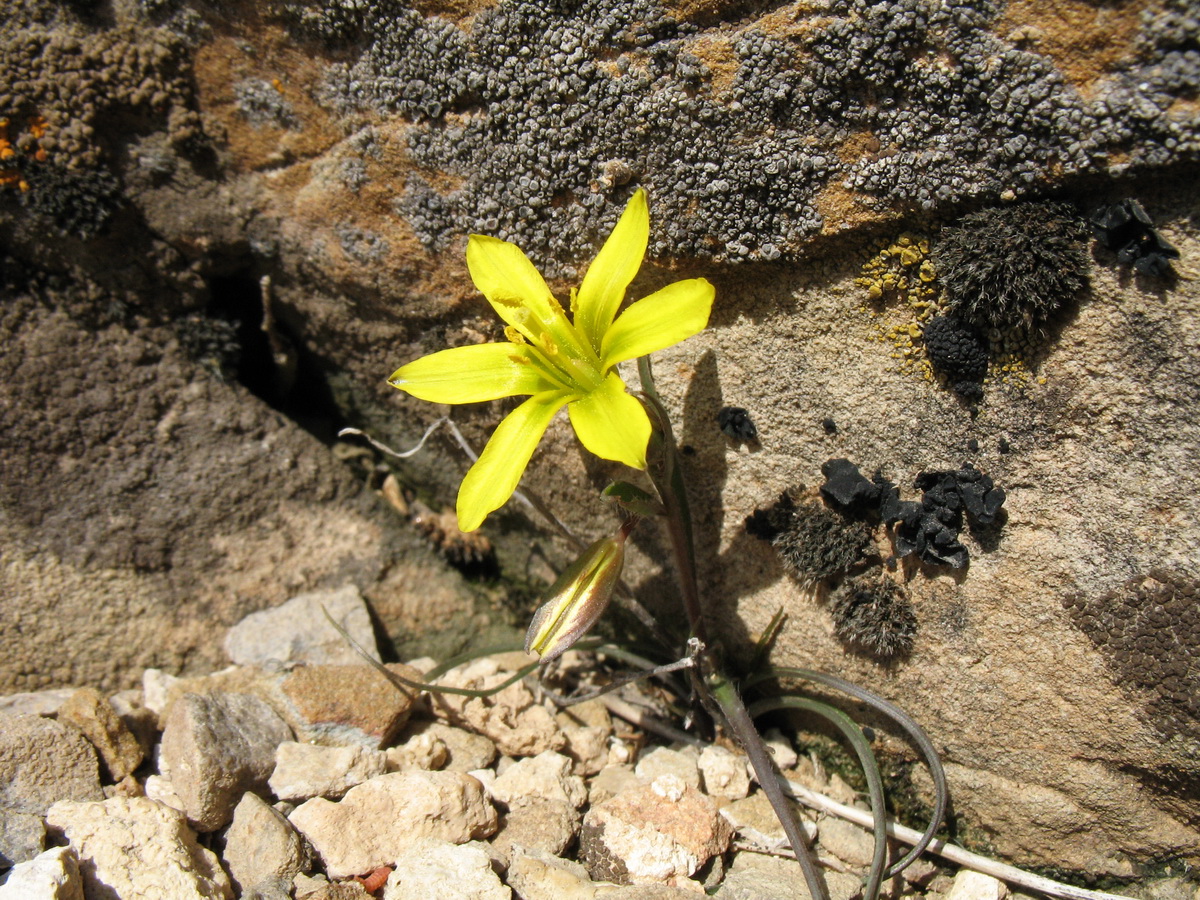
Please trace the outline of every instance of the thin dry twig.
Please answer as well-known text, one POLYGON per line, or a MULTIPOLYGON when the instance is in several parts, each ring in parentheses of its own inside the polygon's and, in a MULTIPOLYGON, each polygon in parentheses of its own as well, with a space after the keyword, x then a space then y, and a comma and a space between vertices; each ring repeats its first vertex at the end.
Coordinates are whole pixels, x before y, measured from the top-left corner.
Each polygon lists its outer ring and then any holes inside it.
MULTIPOLYGON (((971 852, 940 839, 934 839, 928 850, 957 865, 989 875, 1010 884, 1064 900, 1129 900, 1118 895, 1076 887, 1049 879, 971 852)), ((794 782, 781 779, 797 801, 812 808, 834 815, 868 828, 872 826, 873 820, 870 812, 847 806, 794 782)), ((887 823, 888 836, 908 844, 915 844, 922 836, 918 831, 896 823, 887 823)))

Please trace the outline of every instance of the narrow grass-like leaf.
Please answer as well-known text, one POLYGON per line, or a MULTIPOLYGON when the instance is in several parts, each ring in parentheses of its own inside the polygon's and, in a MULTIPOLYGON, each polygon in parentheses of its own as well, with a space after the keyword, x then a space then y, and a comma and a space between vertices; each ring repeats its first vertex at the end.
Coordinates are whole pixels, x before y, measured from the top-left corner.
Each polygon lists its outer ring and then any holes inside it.
POLYGON ((939 755, 931 740, 917 722, 895 704, 855 684, 824 672, 792 667, 773 667, 752 675, 742 683, 745 690, 768 679, 793 678, 811 681, 836 689, 857 699, 893 720, 906 732, 923 756, 934 783, 935 799, 933 814, 921 838, 911 850, 888 870, 885 877, 892 878, 899 874, 920 856, 930 844, 943 821, 948 804, 948 786, 939 755))
POLYGON ((882 884, 887 863, 887 833, 886 812, 883 782, 874 753, 860 726, 846 713, 826 703, 808 698, 789 696, 781 696, 757 701, 749 706, 748 711, 752 718, 780 709, 796 709, 811 712, 824 718, 840 730, 855 751, 866 777, 873 823, 874 851, 863 894, 864 900, 877 900, 882 884))

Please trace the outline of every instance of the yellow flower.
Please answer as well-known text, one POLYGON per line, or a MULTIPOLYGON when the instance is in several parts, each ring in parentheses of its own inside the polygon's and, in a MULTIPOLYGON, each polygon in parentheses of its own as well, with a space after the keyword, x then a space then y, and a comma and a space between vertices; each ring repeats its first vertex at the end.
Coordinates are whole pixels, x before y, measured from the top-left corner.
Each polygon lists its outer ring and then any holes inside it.
POLYGON ((403 366, 389 378, 389 383, 419 399, 446 404, 472 403, 519 395, 531 395, 501 422, 460 486, 457 504, 459 528, 472 532, 513 494, 535 448, 555 414, 567 405, 572 426, 584 446, 595 455, 642 469, 652 425, 640 402, 630 395, 615 368, 618 363, 671 346, 701 331, 707 325, 715 290, 705 278, 675 282, 617 312, 645 254, 650 230, 646 193, 638 189, 571 298, 572 322, 529 259, 516 245, 492 237, 470 235, 466 260, 473 281, 506 325, 508 341, 441 350, 403 366))

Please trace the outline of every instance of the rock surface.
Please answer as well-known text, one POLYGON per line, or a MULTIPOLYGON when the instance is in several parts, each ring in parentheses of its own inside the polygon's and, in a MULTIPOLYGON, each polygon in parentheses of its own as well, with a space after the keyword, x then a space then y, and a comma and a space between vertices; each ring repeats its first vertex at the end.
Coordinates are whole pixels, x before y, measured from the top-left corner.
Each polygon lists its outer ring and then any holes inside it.
POLYGON ((83 688, 74 692, 59 709, 58 719, 79 729, 96 750, 109 782, 119 782, 135 770, 142 761, 144 752, 136 736, 131 732, 110 702, 95 688, 83 688))
POLYGON ((215 854, 197 844, 195 834, 190 830, 182 813, 145 798, 113 798, 98 803, 58 802, 47 812, 48 829, 66 840, 79 859, 85 895, 99 897, 112 893, 124 900, 152 900, 167 897, 183 900, 233 900, 233 889, 215 854))
POLYGON ((0 887, 0 900, 85 900, 84 887, 75 853, 68 847, 55 847, 13 867, 0 887))
POLYGON ((585 816, 580 837, 581 853, 593 878, 624 883, 682 883, 712 856, 725 851, 734 830, 719 814, 714 802, 676 776, 668 774, 660 776, 651 784, 629 790, 590 809, 585 816))
POLYGON ((384 887, 383 900, 510 900, 512 893, 500 880, 492 869, 490 857, 484 846, 474 842, 460 844, 426 839, 412 847, 397 864, 384 887))
POLYGON ((309 855, 302 839, 283 814, 252 793, 245 793, 235 808, 232 821, 226 833, 223 860, 232 878, 233 884, 244 895, 265 882, 278 882, 290 887, 295 876, 309 868, 309 855))
POLYGON ((23 812, 7 807, 0 807, 0 869, 30 860, 39 855, 45 848, 45 829, 41 816, 35 813, 23 812))
POLYGON ((317 796, 336 800, 357 784, 384 773, 388 763, 388 756, 382 751, 372 751, 357 745, 345 747, 323 747, 288 741, 278 745, 275 751, 275 766, 267 784, 278 799, 299 803, 317 796))
POLYGON ((582 777, 572 774, 573 763, 571 759, 553 750, 548 750, 533 757, 517 761, 498 775, 488 790, 493 799, 511 809, 521 806, 531 801, 540 800, 559 802, 578 809, 588 800, 588 791, 582 777))
MULTIPOLYGON (((1189 3, 781 3, 609 1, 580 5, 430 1, 399 11, 373 0, 342 9, 289 1, 265 14, 247 4, 127 2, 93 10, 55 0, 12 0, 0 25, 0 105, 7 161, 0 172, 3 272, 0 465, 11 488, 0 511, 0 595, 14 599, 0 681, 7 691, 66 685, 128 687, 146 665, 196 673, 220 662, 212 630, 301 593, 354 582, 395 641, 458 644, 486 630, 474 596, 438 556, 453 556, 453 534, 433 544, 362 486, 322 443, 347 418, 404 447, 444 410, 398 396, 382 380, 398 365, 439 347, 498 338, 495 320, 466 277, 461 250, 467 232, 494 234, 525 247, 565 299, 628 195, 645 186, 653 199, 649 262, 630 293, 638 297, 682 272, 711 276, 719 295, 709 331, 658 358, 660 390, 691 453, 684 467, 703 526, 696 542, 715 630, 740 654, 781 607, 788 614, 775 661, 837 671, 915 709, 951 762, 957 811, 1012 860, 1120 876, 1150 859, 1200 855, 1194 602, 1199 491, 1195 491, 1198 283, 1196 279, 1197 19, 1189 3), (857 283, 879 248, 920 227, 934 246, 960 215, 1051 195, 1080 209, 1137 199, 1180 252, 1175 279, 1132 269, 1099 244, 1085 251, 1091 285, 1018 360, 994 358, 978 404, 962 401, 929 371, 915 314, 904 298, 857 283), (969 570, 901 563, 917 627, 910 654, 886 666, 843 645, 824 600, 788 577, 771 547, 746 536, 744 519, 797 484, 816 485, 829 458, 846 458, 891 480, 911 499, 918 474, 974 464, 1011 490, 1002 529, 963 533, 969 570), (759 449, 731 447, 713 419, 728 404, 747 409, 759 426, 759 449)), ((525 477, 582 536, 593 536, 596 483, 611 470, 583 456, 564 416, 552 424, 525 477)), ((501 514, 488 524, 503 577, 525 578, 568 556, 553 540, 531 540, 519 515, 501 514)), ((450 504, 464 466, 432 444, 402 465, 404 481, 450 504)), ((646 594, 665 599, 654 561, 633 547, 625 574, 646 594)), ((485 405, 455 412, 470 441, 481 446, 503 408, 485 405)))

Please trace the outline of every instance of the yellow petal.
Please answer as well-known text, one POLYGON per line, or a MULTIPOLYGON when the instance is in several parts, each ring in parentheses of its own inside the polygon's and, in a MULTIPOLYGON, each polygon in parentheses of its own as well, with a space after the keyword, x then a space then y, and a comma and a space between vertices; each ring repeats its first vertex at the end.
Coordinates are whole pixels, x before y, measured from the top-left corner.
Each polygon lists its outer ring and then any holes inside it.
POLYGON ((703 330, 707 324, 716 290, 706 279, 698 278, 673 283, 628 307, 605 334, 602 349, 602 366, 607 368, 619 362, 652 353, 677 343, 703 330))
POLYGON ((529 313, 542 321, 554 320, 553 310, 556 306, 560 317, 562 313, 560 305, 533 264, 519 247, 512 243, 492 237, 473 234, 469 237, 466 254, 467 264, 472 280, 503 320, 530 336, 524 325, 529 313))
POLYGON ((591 343, 594 350, 599 354, 604 334, 613 321, 628 286, 639 269, 647 248, 649 232, 649 219, 646 192, 640 188, 630 201, 612 232, 586 273, 578 292, 575 324, 591 343))
POLYGON ((479 458, 464 477, 457 499, 457 516, 460 530, 467 532, 477 529, 488 515, 506 502, 515 490, 532 454, 553 416, 573 395, 559 391, 547 391, 534 395, 522 403, 499 424, 479 458))
POLYGON ((541 373, 528 346, 499 342, 446 349, 418 359, 400 368, 388 380, 390 384, 419 399, 437 403, 458 404, 484 401, 524 394, 536 394, 554 387, 541 373))
POLYGON ((646 450, 651 431, 649 419, 640 402, 627 393, 625 384, 616 373, 611 372, 600 387, 570 404, 569 412, 573 428, 586 449, 598 456, 623 463, 634 468, 644 469, 646 465, 646 450))

